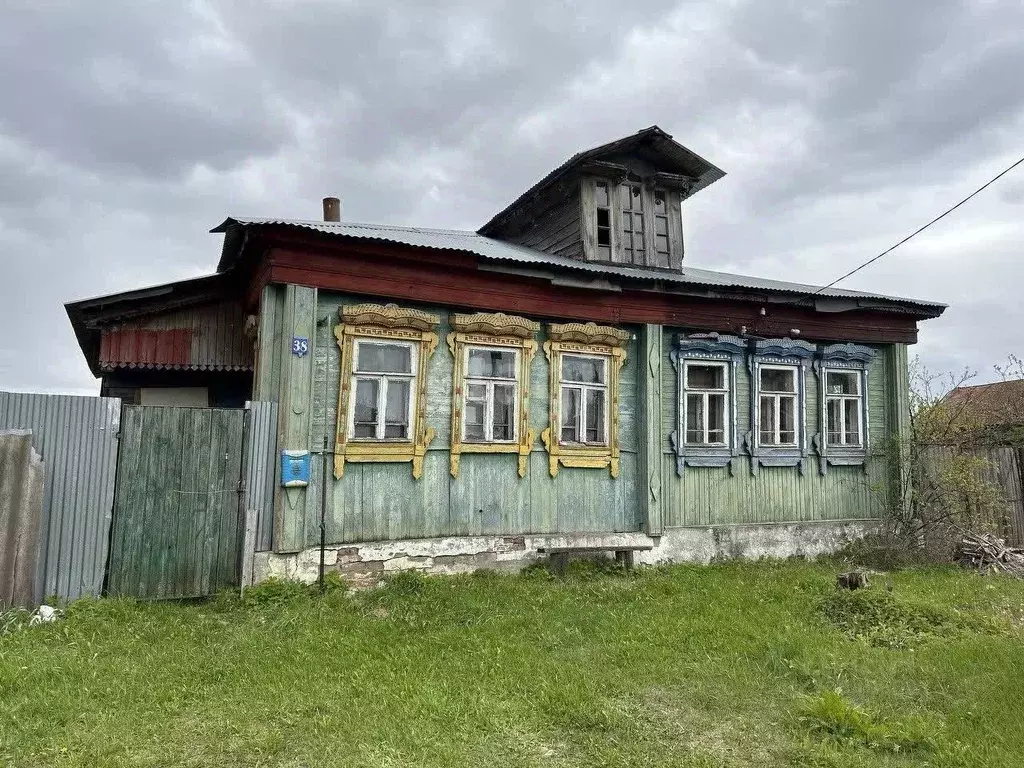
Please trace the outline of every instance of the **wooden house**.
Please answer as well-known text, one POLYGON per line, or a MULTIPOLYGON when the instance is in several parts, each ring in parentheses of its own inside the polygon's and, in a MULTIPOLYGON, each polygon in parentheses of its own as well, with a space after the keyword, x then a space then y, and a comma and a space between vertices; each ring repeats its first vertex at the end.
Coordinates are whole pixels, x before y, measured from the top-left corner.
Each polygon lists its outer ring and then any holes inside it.
POLYGON ((686 266, 681 209, 687 199, 724 176, 722 171, 655 127, 572 156, 475 232, 351 223, 341 220, 338 199, 324 199, 324 221, 229 218, 212 231, 224 235, 222 256, 212 276, 67 305, 83 351, 106 392, 138 401, 221 406, 249 398, 279 402, 278 449, 313 453, 309 486, 279 488, 257 572, 311 578, 319 561, 321 512, 325 521, 326 563, 352 576, 405 567, 454 570, 522 563, 542 551, 579 547, 636 551, 641 562, 823 552, 843 544, 898 500, 893 466, 879 448, 905 428, 908 415, 907 347, 917 340, 918 322, 942 314, 943 304, 715 272, 686 266))

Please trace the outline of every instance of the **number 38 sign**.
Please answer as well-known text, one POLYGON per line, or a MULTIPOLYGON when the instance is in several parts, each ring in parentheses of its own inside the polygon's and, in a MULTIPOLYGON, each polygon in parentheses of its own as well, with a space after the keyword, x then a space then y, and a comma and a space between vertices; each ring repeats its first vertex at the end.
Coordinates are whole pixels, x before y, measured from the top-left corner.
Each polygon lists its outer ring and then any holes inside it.
POLYGON ((308 338, 295 336, 292 340, 291 349, 292 354, 299 357, 305 356, 309 350, 309 343, 308 338))

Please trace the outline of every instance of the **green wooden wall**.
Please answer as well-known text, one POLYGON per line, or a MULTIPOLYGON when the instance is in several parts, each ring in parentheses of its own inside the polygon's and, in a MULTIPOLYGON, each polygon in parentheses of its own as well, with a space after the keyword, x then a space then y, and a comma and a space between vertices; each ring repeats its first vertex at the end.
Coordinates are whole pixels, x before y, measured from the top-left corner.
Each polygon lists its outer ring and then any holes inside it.
MULTIPOLYGON (((452 358, 443 339, 449 331, 446 308, 426 307, 442 318, 439 344, 429 364, 427 423, 436 431, 419 481, 412 479, 410 464, 347 463, 341 481, 328 474, 326 525, 328 543, 449 536, 641 531, 659 535, 664 527, 717 524, 865 519, 877 517, 885 507, 892 468, 880 459, 871 459, 867 467, 833 467, 822 477, 812 448, 804 476, 795 468, 762 468, 756 477, 745 460, 734 477, 726 469, 689 467, 680 479, 668 437, 676 424, 677 379, 668 354, 676 329, 651 325, 635 328, 621 380, 620 415, 621 473, 615 480, 606 471, 562 468, 556 479, 549 476, 546 452, 538 439, 531 454, 527 476, 519 479, 514 455, 462 454, 459 478, 449 476, 449 458, 452 358)), ((340 306, 368 299, 294 286, 269 286, 264 292, 256 380, 260 398, 280 400, 279 447, 321 450, 325 434, 333 447, 341 356, 333 332, 340 306), (297 358, 288 353, 292 335, 309 335, 312 348, 307 358, 297 358)), ((317 454, 309 489, 278 489, 274 545, 277 551, 294 551, 318 545, 324 462, 317 454)), ((906 409, 905 346, 882 347, 868 374, 871 440, 882 444, 906 409)), ((547 426, 548 364, 541 348, 532 362, 531 425, 538 433, 547 426)), ((749 430, 749 374, 740 365, 737 384, 739 433, 749 430)), ((808 371, 807 429, 810 437, 818 431, 818 392, 813 372, 808 371)))

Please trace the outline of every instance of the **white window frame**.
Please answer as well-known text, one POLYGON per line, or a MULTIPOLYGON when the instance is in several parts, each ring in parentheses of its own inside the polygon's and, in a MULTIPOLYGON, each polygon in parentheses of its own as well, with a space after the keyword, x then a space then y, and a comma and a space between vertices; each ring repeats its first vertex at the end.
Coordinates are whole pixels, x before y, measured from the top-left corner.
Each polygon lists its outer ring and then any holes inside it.
POLYGON ((727 448, 730 444, 730 428, 731 392, 732 378, 730 372, 731 364, 721 360, 685 359, 683 367, 683 396, 681 405, 683 417, 682 422, 684 444, 696 449, 705 448, 727 448), (704 430, 704 443, 695 443, 689 441, 688 404, 689 397, 695 394, 702 395, 705 417, 704 430), (722 368, 724 388, 716 389, 692 388, 689 383, 688 373, 691 366, 711 367, 722 368), (723 400, 723 441, 713 443, 708 440, 710 428, 707 416, 709 412, 708 405, 709 395, 721 395, 723 400))
POLYGON ((505 445, 516 444, 519 438, 520 397, 519 384, 522 349, 504 346, 471 345, 467 344, 464 349, 462 395, 461 409, 462 417, 462 442, 466 444, 479 445, 489 443, 505 445), (514 355, 514 372, 512 378, 470 376, 469 358, 471 351, 487 351, 510 352, 514 355), (493 439, 494 384, 512 385, 513 393, 512 439, 504 440, 493 439), (467 438, 466 404, 469 400, 469 385, 486 385, 484 428, 485 438, 481 440, 467 438))
MULTIPOLYGON (((824 367, 823 371, 824 393, 824 436, 828 448, 837 450, 858 451, 863 450, 865 438, 864 434, 866 411, 865 385, 863 371, 855 368, 824 367), (830 401, 841 401, 843 405, 841 416, 845 416, 845 401, 853 401, 857 403, 858 420, 857 443, 843 442, 832 442, 830 437, 832 433, 829 423, 829 405, 830 401), (857 394, 828 394, 828 375, 837 373, 853 376, 857 384, 857 394)), ((845 439, 847 433, 844 418, 840 418, 840 431, 845 439)))
POLYGON ((803 367, 797 364, 788 364, 762 363, 757 366, 756 388, 758 409, 755 427, 758 444, 761 448, 771 450, 780 449, 784 450, 797 449, 801 447, 803 431, 802 416, 803 409, 801 400, 804 391, 801 382, 803 367), (766 370, 783 370, 793 373, 794 392, 766 392, 762 391, 761 373, 766 370), (785 443, 780 442, 781 428, 781 411, 780 404, 782 399, 792 399, 794 404, 793 409, 794 430, 793 441, 785 443), (761 401, 767 397, 773 399, 775 404, 773 430, 775 443, 764 443, 761 436, 764 431, 761 424, 765 414, 761 401))
POLYGON ((415 415, 418 381, 419 344, 398 340, 370 338, 356 338, 353 345, 352 372, 350 382, 350 404, 348 418, 348 436, 350 441, 361 442, 411 443, 414 441, 415 415), (360 348, 364 345, 399 346, 410 349, 410 373, 360 372, 358 368, 360 348), (390 379, 404 380, 409 382, 407 437, 403 438, 385 437, 386 408, 388 384, 390 379), (376 433, 374 437, 356 437, 355 432, 355 411, 357 407, 357 386, 359 380, 376 380, 378 384, 376 433))
POLYGON ((559 405, 558 444, 565 446, 584 446, 605 447, 609 446, 610 400, 610 356, 566 351, 559 355, 559 369, 558 373, 559 387, 559 405), (603 392, 604 400, 604 418, 602 424, 602 438, 601 442, 573 441, 562 440, 563 427, 561 410, 564 404, 563 391, 567 388, 580 390, 580 409, 576 419, 575 432, 577 437, 586 437, 587 390, 595 390, 603 392), (566 381, 564 377, 564 364, 567 357, 597 360, 603 365, 603 384, 592 384, 581 382, 566 381))

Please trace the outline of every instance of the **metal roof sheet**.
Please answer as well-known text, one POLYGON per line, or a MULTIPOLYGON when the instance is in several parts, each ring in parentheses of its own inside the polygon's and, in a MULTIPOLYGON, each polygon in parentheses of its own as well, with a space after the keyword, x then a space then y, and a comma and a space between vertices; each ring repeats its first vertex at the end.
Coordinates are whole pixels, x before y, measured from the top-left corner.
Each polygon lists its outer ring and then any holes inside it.
POLYGON ((484 236, 472 231, 437 229, 356 223, 232 217, 211 231, 229 233, 238 228, 275 226, 299 228, 350 239, 394 243, 417 247, 468 252, 490 261, 521 264, 556 270, 572 270, 606 278, 613 277, 650 283, 664 283, 697 287, 703 289, 716 288, 808 296, 815 295, 823 298, 878 302, 928 310, 937 314, 947 305, 908 298, 834 288, 821 290, 819 286, 733 274, 684 266, 682 271, 628 267, 583 261, 484 236))

